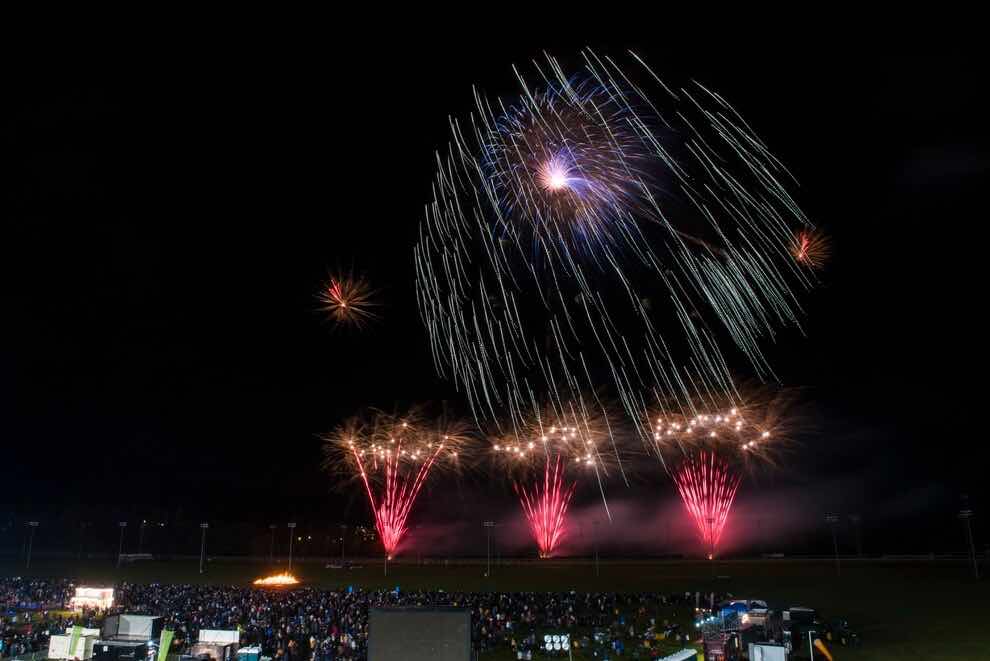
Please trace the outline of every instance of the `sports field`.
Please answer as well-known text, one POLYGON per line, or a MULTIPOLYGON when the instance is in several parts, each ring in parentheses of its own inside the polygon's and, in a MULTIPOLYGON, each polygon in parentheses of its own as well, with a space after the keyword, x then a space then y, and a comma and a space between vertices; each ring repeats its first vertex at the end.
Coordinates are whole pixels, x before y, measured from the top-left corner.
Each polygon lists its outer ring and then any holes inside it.
MULTIPOLYGON (((986 627, 988 590, 985 582, 973 582, 963 562, 843 560, 841 577, 830 562, 785 560, 741 561, 700 562, 682 561, 602 562, 597 577, 594 564, 586 561, 527 561, 493 567, 492 577, 486 579, 484 561, 467 564, 442 564, 391 563, 386 577, 381 559, 348 570, 325 568, 323 563, 297 561, 292 572, 309 586, 334 587, 437 589, 467 591, 658 591, 663 592, 723 590, 740 597, 763 598, 776 607, 800 605, 816 608, 825 619, 845 618, 864 640, 861 649, 833 647, 836 659, 904 660, 913 659, 990 659, 990 628, 986 627)), ((213 560, 200 576, 197 561, 142 562, 117 569, 109 561, 35 560, 30 571, 24 571, 23 564, 4 559, 0 565, 0 573, 7 576, 75 577, 95 584, 116 581, 234 584, 243 585, 273 569, 269 565, 239 561, 213 560)), ((690 613, 669 613, 670 619, 685 622, 690 613)), ((493 655, 482 658, 499 660, 503 656, 493 655)))

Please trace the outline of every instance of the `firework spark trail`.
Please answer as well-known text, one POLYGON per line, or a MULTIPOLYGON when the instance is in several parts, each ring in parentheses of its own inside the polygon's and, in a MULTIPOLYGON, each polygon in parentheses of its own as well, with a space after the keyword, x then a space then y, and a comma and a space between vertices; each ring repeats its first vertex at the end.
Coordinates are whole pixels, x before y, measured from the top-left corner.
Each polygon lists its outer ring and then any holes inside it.
POLYGON ((360 480, 375 519, 375 526, 389 559, 395 555, 408 529, 407 523, 413 507, 429 477, 439 471, 460 469, 459 453, 469 449, 473 434, 464 422, 443 417, 433 420, 424 416, 420 407, 399 416, 371 410, 370 415, 352 417, 324 440, 325 467, 350 479, 340 485, 360 480))
POLYGON ((740 476, 732 471, 728 463, 713 452, 703 450, 695 455, 686 457, 674 474, 674 480, 686 509, 694 521, 706 550, 711 558, 716 552, 734 499, 741 480, 740 476))
POLYGON ((514 487, 534 538, 538 546, 540 558, 551 558, 566 533, 566 513, 577 482, 566 483, 564 476, 564 465, 559 455, 554 462, 546 461, 542 482, 538 480, 530 489, 518 482, 514 483, 514 487))
POLYGON ((388 557, 393 557, 407 530, 407 520, 412 507, 430 471, 443 449, 442 442, 419 467, 411 481, 400 473, 399 464, 401 453, 401 441, 392 452, 385 455, 384 462, 385 479, 381 497, 377 501, 360 455, 356 447, 352 449, 353 458, 360 468, 360 475, 374 515, 376 528, 388 557))
POLYGON ((782 457, 782 450, 801 426, 795 391, 749 387, 741 389, 740 404, 733 405, 723 399, 723 406, 710 412, 687 415, 676 409, 676 402, 670 402, 642 425, 650 429, 654 454, 668 457, 666 462, 686 509, 695 523, 706 552, 713 557, 716 552, 744 471, 748 472, 778 462, 782 457))
POLYGON ((606 492, 606 484, 610 477, 618 477, 629 485, 626 464, 646 457, 642 447, 615 411, 612 404, 595 393, 586 393, 571 401, 547 401, 542 406, 537 404, 534 393, 529 391, 532 401, 530 409, 517 411, 505 418, 489 436, 494 465, 511 475, 513 485, 529 480, 555 457, 585 473, 591 474, 600 494, 606 515, 611 519, 606 492))
POLYGON ((569 77, 555 58, 535 64, 539 82, 535 87, 515 68, 522 93, 514 104, 492 103, 475 90, 476 111, 467 124, 451 119, 451 141, 445 154, 438 153, 432 201, 426 208, 415 253, 417 299, 437 371, 465 393, 476 419, 498 420, 503 410, 522 418, 536 396, 567 401, 608 381, 631 419, 642 420, 653 403, 676 399, 681 410, 709 409, 714 395, 735 392, 721 336, 737 346, 761 378, 774 375, 760 345, 782 325, 800 326, 799 292, 814 284, 792 249, 794 235, 811 226, 783 183, 792 177, 724 98, 700 85, 673 91, 636 54, 630 54, 643 81, 621 69, 615 61, 586 49, 582 74, 569 77), (649 98, 653 86, 660 98, 649 98))

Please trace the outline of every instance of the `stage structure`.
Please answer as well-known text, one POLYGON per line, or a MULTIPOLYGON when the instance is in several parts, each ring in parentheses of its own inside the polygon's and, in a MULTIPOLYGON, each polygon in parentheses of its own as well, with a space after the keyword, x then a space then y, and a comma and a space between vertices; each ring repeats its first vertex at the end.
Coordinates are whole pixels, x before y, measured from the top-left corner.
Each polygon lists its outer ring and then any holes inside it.
POLYGON ((455 608, 372 608, 369 617, 368 661, 471 661, 471 630, 470 613, 467 609, 455 608))

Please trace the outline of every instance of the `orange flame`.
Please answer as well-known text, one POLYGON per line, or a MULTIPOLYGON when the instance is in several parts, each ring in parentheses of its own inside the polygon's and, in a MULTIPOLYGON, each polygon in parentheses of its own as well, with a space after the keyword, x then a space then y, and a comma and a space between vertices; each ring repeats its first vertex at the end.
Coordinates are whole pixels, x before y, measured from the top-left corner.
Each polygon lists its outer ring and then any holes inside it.
POLYGON ((263 586, 275 586, 294 585, 300 582, 292 575, 288 573, 281 573, 255 580, 253 584, 263 586))

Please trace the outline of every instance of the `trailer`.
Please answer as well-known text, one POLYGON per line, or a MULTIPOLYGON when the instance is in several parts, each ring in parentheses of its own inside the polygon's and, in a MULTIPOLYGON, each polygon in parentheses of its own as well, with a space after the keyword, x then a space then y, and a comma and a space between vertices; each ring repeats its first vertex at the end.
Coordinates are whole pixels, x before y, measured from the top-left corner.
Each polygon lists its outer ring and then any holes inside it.
POLYGON ((76 641, 75 649, 73 650, 71 645, 73 636, 70 633, 66 635, 52 635, 49 640, 48 659, 77 659, 82 661, 87 660, 92 658, 94 654, 93 649, 94 645, 98 639, 98 635, 80 635, 76 641))

